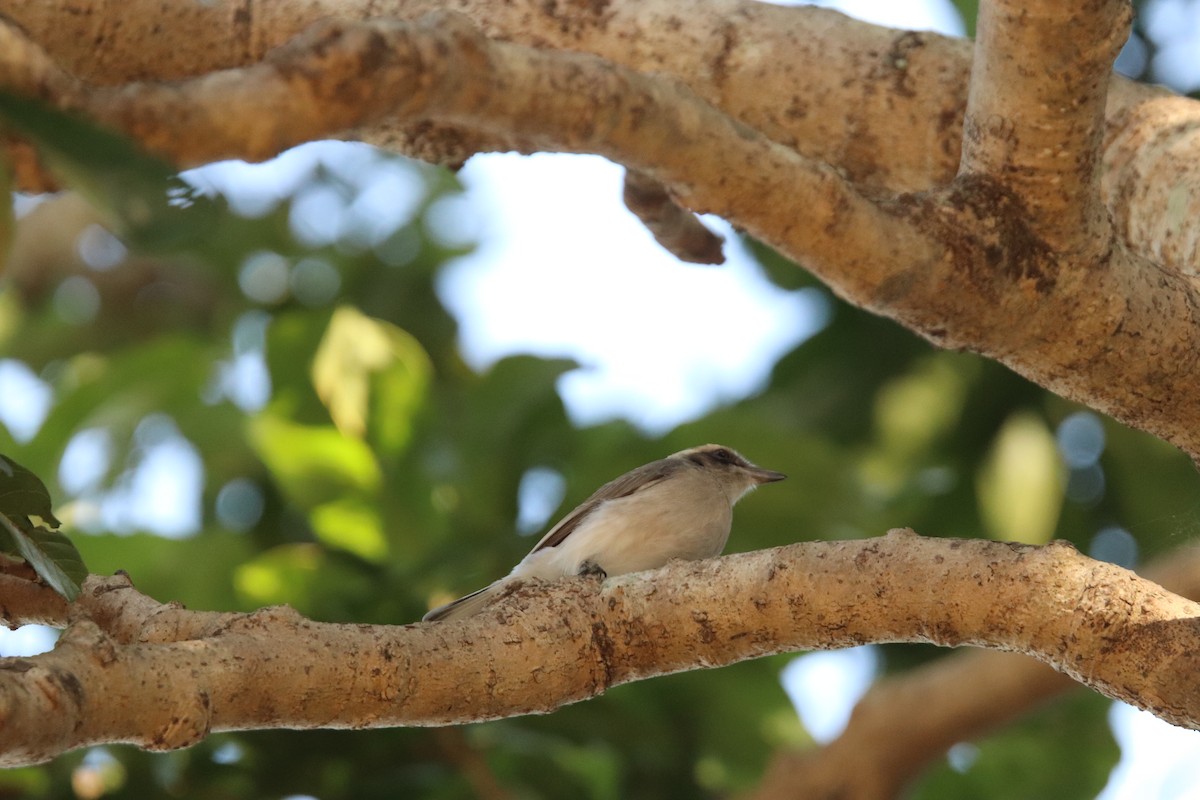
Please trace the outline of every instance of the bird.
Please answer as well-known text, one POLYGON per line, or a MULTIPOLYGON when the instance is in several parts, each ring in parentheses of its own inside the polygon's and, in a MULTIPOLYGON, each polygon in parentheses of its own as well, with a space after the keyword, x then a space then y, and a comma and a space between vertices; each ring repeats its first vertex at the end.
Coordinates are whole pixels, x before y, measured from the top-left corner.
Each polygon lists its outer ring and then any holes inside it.
POLYGON ((514 582, 533 578, 552 579, 575 575, 611 576, 657 568, 674 559, 697 560, 718 556, 725 547, 731 528, 733 506, 750 491, 763 484, 784 480, 785 474, 758 467, 730 447, 706 443, 642 465, 605 484, 552 527, 508 575, 479 590, 427 612, 422 622, 445 621, 477 614, 514 582))

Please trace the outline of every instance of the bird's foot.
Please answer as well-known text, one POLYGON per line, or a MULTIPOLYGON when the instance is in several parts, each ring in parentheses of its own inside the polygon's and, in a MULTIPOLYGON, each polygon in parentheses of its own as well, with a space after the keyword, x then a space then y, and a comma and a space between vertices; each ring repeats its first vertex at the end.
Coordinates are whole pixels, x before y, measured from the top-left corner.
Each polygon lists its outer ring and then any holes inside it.
POLYGON ((589 558, 580 565, 577 575, 588 577, 601 581, 607 579, 607 573, 599 564, 589 558))

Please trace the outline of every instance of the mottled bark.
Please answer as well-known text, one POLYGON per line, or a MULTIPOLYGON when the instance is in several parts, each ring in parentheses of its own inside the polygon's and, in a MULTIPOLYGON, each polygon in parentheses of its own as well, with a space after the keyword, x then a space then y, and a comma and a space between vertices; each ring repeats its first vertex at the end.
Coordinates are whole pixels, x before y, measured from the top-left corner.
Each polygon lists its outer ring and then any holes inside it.
MULTIPOLYGON (((179 4, 121 16, 132 24, 107 24, 104 4, 4 5, 29 33, 5 28, 0 65, 7 83, 122 128, 156 150, 186 164, 232 156, 264 158, 297 143, 325 136, 364 136, 425 157, 458 162, 478 148, 600 153, 630 166, 688 209, 720 214, 809 268, 849 301, 898 320, 941 346, 980 351, 1052 390, 1153 433, 1200 458, 1200 395, 1193 384, 1200 362, 1200 307, 1193 211, 1200 207, 1195 166, 1173 180, 1165 172, 1195 156, 1198 105, 1110 77, 1110 67, 1128 26, 1128 5, 1116 0, 1077 9, 1047 0, 986 3, 969 84, 965 44, 929 35, 891 32, 816 10, 721 2, 678 16, 667 3, 555 4, 457 4, 467 14, 434 12, 404 23, 437 4, 405 3, 369 9, 396 17, 355 23, 367 10, 352 3, 260 3, 249 16, 241 4, 179 4), (1164 182, 1152 190, 1137 178, 1145 171, 1164 182), (184 31, 189 43, 169 49, 174 30, 184 31), (1119 192, 1101 179, 1112 163, 1119 192)), ((23 181, 37 181, 32 161, 17 159, 23 181)))
MULTIPOLYGON (((1133 703, 1177 724, 1200 728, 1200 606, 1118 567, 1089 559, 1063 544, 1039 547, 974 540, 929 539, 897 530, 882 539, 840 542, 811 542, 698 562, 676 562, 660 570, 617 577, 600 584, 589 578, 526 584, 481 614, 461 621, 394 626, 322 624, 306 620, 287 608, 271 608, 249 614, 219 614, 162 606, 136 592, 124 578, 88 580, 73 621, 53 652, 0 662, 0 765, 42 762, 70 749, 106 742, 131 742, 151 750, 189 746, 214 731, 277 727, 326 728, 441 725, 544 712, 601 694, 611 686, 699 667, 715 667, 774 653, 876 642, 929 642, 945 646, 976 645, 1023 652, 1110 696, 1133 703)), ((26 609, 8 604, 6 623, 21 622, 26 609)), ((47 604, 35 603, 33 614, 45 620, 47 604)))
MULTIPOLYGON (((686 210, 717 213, 804 265, 847 300, 898 320, 940 345, 979 351, 1059 393, 1200 454, 1200 103, 1111 76, 1111 64, 1128 26, 1128 4, 1109 0, 1079 6, 1052 0, 992 0, 982 6, 979 44, 858 24, 832 12, 726 0, 680 5, 677 0, 614 0, 608 3, 360 0, 163 3, 158 0, 0 0, 0 85, 79 111, 126 131, 182 166, 228 157, 261 159, 314 137, 360 138, 430 161, 457 164, 477 152, 500 150, 601 153, 632 168, 647 222, 668 221, 664 238, 677 253, 710 254, 686 210)), ((874 542, 801 545, 609 581, 598 593, 588 584, 527 588, 479 619, 457 625, 392 628, 319 625, 275 609, 248 616, 204 615, 160 606, 119 585, 95 583, 55 653, 0 664, 0 745, 10 763, 26 763, 93 742, 128 741, 159 748, 187 745, 214 729, 439 724, 542 711, 597 694, 615 683, 786 650, 874 641, 929 641, 1021 650, 1096 688, 1184 725, 1197 726, 1195 606, 1125 572, 1067 551, 899 537, 874 542)), ((66 606, 7 579, 0 587, 11 620, 66 620, 66 606)), ((21 186, 45 186, 46 176, 29 147, 15 142, 9 149, 21 186)), ((1048 674, 1012 683, 1013 696, 1041 697, 1048 674)))
MULTIPOLYGON (((802 751, 782 750, 775 754, 760 784, 742 800, 782 800, 786 798, 894 798, 957 743, 977 739, 1080 685, 1064 674, 1022 654, 970 649, 877 683, 857 705, 844 731, 826 746, 802 751)), ((1200 549, 1190 546, 1173 551, 1148 565, 1142 575, 1190 599, 1200 598, 1200 549)))

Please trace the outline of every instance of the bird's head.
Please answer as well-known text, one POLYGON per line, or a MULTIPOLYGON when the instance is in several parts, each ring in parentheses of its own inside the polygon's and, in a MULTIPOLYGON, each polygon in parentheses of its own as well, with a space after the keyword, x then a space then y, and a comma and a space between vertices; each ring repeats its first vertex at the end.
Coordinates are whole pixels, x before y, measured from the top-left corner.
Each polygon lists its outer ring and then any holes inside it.
POLYGON ((732 504, 751 490, 762 484, 783 480, 786 476, 782 473, 759 467, 731 448, 716 444, 707 444, 675 453, 669 458, 685 460, 696 468, 706 471, 720 484, 732 504))

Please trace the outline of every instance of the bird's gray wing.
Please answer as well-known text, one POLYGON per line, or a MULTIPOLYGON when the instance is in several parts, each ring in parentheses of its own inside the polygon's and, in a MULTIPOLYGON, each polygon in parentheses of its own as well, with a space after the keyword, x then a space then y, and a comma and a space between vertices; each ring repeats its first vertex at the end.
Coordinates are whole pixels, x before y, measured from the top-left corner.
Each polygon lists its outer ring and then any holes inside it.
POLYGON ((562 519, 541 539, 531 552, 558 545, 604 502, 628 496, 645 489, 663 480, 687 465, 677 459, 666 458, 646 464, 622 475, 605 484, 562 519))

